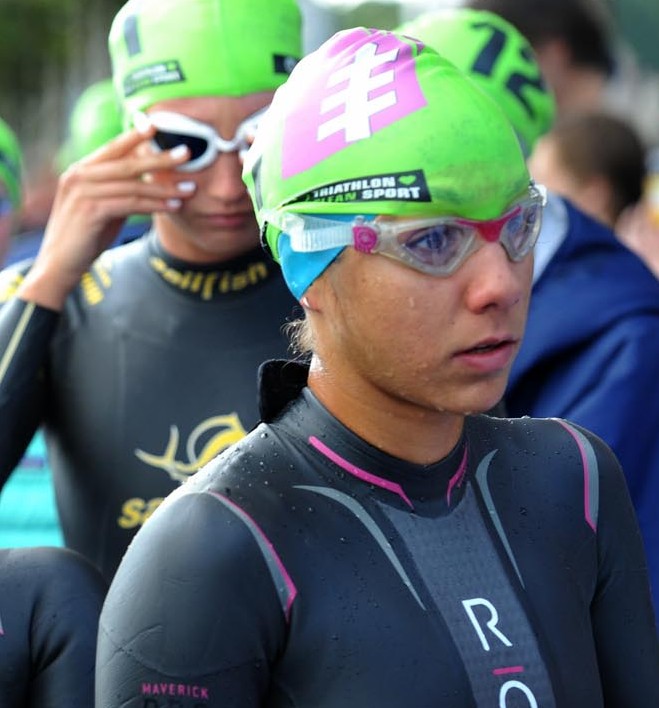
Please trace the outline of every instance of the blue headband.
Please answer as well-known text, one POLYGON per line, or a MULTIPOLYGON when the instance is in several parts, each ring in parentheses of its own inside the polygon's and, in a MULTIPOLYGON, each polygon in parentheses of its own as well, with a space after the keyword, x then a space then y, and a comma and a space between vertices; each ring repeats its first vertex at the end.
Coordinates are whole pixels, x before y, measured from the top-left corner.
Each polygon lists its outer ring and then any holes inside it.
MULTIPOLYGON (((297 252, 292 249, 290 243, 290 237, 285 233, 280 233, 277 246, 280 263, 286 284, 295 297, 300 300, 307 288, 318 278, 343 250, 343 246, 315 252, 297 252)), ((353 222, 356 215, 348 214, 314 214, 314 217, 323 217, 337 221, 353 222)), ((365 218, 370 220, 375 217, 371 215, 365 218)))

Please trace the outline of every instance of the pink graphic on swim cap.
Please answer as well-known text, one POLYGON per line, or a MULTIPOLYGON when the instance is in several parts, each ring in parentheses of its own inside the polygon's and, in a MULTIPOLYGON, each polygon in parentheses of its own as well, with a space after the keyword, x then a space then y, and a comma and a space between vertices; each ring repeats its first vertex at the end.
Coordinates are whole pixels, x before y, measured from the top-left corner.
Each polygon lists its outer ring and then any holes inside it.
POLYGON ((357 29, 341 33, 335 42, 327 47, 327 54, 318 57, 312 68, 314 72, 320 66, 321 72, 308 77, 308 88, 299 96, 304 105, 292 109, 284 125, 282 170, 283 179, 290 177, 312 167, 328 157, 355 142, 369 137, 380 130, 427 105, 417 78, 412 47, 393 34, 357 29))

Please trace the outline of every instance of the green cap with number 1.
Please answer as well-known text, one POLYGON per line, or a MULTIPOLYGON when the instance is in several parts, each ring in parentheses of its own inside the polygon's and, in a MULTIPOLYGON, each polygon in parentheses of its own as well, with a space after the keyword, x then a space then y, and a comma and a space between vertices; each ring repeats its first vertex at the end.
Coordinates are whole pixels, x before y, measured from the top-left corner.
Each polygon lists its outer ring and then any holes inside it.
POLYGON ((114 83, 126 117, 164 100, 180 98, 210 96, 228 96, 235 97, 274 90, 285 81, 302 53, 301 42, 301 15, 295 0, 129 0, 114 18, 109 35, 109 48, 112 61, 114 83))

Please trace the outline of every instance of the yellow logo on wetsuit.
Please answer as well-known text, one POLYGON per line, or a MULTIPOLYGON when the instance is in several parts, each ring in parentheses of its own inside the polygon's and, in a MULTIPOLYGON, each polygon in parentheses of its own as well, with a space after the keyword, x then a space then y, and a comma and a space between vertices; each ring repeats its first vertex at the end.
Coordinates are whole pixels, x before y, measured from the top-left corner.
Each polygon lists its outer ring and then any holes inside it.
POLYGON ((181 271, 167 264, 165 260, 157 256, 151 256, 150 261, 151 267, 167 282, 182 290, 199 295, 202 300, 211 300, 215 294, 223 294, 240 291, 267 279, 269 275, 268 267, 264 261, 258 261, 250 264, 246 269, 236 272, 228 270, 223 271, 199 272, 188 270, 181 271))
MULTIPOLYGON (((214 416, 197 425, 188 438, 185 448, 187 460, 176 459, 179 452, 180 433, 177 426, 171 426, 169 440, 163 453, 159 455, 138 449, 134 451, 138 458, 149 466, 166 472, 172 480, 182 483, 217 455, 247 434, 236 412, 226 415, 214 416), (214 431, 207 442, 201 442, 201 438, 214 431)), ((126 501, 122 507, 122 514, 118 520, 118 526, 128 529, 143 525, 163 500, 163 498, 156 498, 149 500, 133 498, 126 501)))
POLYGON ((13 269, 9 269, 0 273, 0 304, 7 303, 16 293, 25 276, 24 272, 13 269))

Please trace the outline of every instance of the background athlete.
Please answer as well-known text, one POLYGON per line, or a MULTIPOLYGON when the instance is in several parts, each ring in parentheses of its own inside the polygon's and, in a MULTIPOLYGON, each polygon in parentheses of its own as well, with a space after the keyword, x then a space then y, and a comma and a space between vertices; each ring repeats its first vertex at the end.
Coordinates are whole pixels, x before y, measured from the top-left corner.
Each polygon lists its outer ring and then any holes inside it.
POLYGON ((58 548, 35 547, 15 549, 0 548, 0 704, 4 708, 86 708, 93 704, 95 655, 98 619, 107 587, 100 574, 88 561, 70 550, 58 548))
POLYGON ((0 267, 4 262, 11 247, 11 240, 21 203, 22 187, 22 158, 20 146, 13 130, 5 121, 0 118, 0 267))
POLYGON ((523 334, 533 269, 532 251, 542 219, 543 192, 532 183, 514 131, 494 102, 446 60, 416 39, 359 27, 338 34, 302 60, 274 100, 245 163, 245 174, 268 245, 307 316, 295 331, 299 351, 313 353, 309 367, 299 362, 270 362, 261 371, 261 425, 170 496, 132 542, 116 574, 102 612, 97 660, 97 708, 128 708, 176 701, 179 706, 357 708, 532 706, 568 708, 653 705, 659 701, 659 656, 641 540, 620 468, 609 448, 592 433, 561 420, 501 419, 480 415, 499 401, 523 334))
MULTIPOLYGON (((39 429, 0 492, 0 547, 62 546, 63 540, 56 506, 51 472, 43 432, 39 429)), ((60 172, 123 132, 123 120, 121 110, 111 79, 105 79, 88 86, 78 97, 69 116, 67 137, 57 156, 57 167, 60 172)), ((29 231, 14 234, 5 262, 6 266, 36 257, 42 241, 44 228, 36 228, 29 231)), ((137 215, 127 219, 115 240, 115 245, 132 240, 144 234, 149 229, 149 216, 137 215)))
POLYGON ((129 130, 63 173, 41 249, 32 267, 3 273, 0 329, 0 480, 6 479, 40 422, 44 425, 65 543, 90 558, 109 579, 133 535, 167 494, 223 448, 239 439, 258 420, 254 384, 258 362, 285 353, 288 345, 280 329, 295 303, 258 246, 258 226, 242 179, 240 150, 245 149, 255 130, 255 114, 269 104, 274 89, 283 82, 300 54, 300 11, 293 0, 256 0, 248 4, 222 0, 133 0, 118 11, 109 36, 114 81, 127 124, 139 113, 157 114, 164 124, 141 116, 140 129, 129 130), (106 253, 128 215, 154 212, 150 236, 106 253), (259 42, 244 42, 248 34, 259 42))

